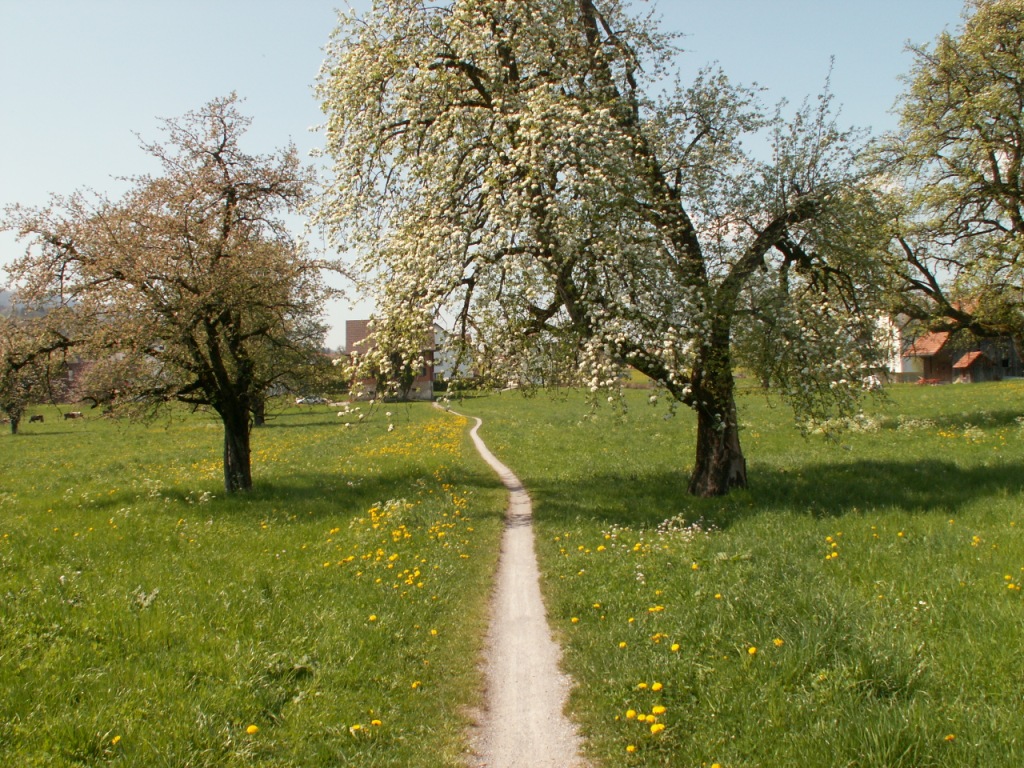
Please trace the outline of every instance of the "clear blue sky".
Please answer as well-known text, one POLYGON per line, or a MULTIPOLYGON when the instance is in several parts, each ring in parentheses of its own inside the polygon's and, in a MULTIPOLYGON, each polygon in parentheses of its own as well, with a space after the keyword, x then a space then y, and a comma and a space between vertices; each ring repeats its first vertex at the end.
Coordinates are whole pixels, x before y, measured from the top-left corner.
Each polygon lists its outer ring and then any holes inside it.
MULTIPOLYGON (((86 187, 116 195, 124 188, 114 178, 153 170, 134 135, 159 139, 157 118, 179 116, 233 90, 246 100, 242 109, 254 119, 246 148, 265 153, 292 140, 303 154, 319 145, 320 137, 308 130, 322 118, 311 91, 341 0, 0 0, 0 207, 15 202, 42 205, 50 192, 65 193, 86 187)), ((962 0, 861 0, 835 3, 824 0, 658 0, 665 27, 685 33, 679 67, 684 79, 708 62, 719 62, 733 81, 767 86, 769 102, 785 97, 794 103, 821 90, 833 55, 832 86, 846 123, 881 131, 896 127, 890 111, 911 61, 904 44, 930 42, 944 29, 954 30, 960 23, 962 0)), ((367 307, 332 306, 329 346, 344 344, 344 319, 365 315, 367 307)), ((9 234, 0 233, 0 267, 21 252, 9 234)), ((369 0, 357 0, 355 7, 366 8, 369 0)))

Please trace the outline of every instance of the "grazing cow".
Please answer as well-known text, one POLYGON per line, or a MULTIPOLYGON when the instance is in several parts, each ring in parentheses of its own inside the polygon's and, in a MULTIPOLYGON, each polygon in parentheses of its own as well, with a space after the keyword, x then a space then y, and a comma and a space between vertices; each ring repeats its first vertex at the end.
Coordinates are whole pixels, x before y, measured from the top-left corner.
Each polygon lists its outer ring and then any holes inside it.
POLYGON ((29 422, 31 423, 40 422, 44 422, 44 415, 40 414, 30 416, 29 422))
POLYGON ((62 415, 65 420, 74 419, 79 419, 84 418, 82 412, 74 411, 76 412, 68 412, 62 415))

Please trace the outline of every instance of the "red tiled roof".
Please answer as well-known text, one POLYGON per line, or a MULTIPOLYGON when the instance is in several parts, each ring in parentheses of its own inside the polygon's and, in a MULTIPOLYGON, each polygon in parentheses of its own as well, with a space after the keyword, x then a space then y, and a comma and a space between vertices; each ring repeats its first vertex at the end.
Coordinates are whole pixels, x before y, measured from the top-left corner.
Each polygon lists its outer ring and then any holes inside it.
POLYGON ((980 351, 975 351, 964 354, 953 366, 954 369, 969 369, 977 360, 982 359, 991 362, 984 352, 980 351))
POLYGON ((949 332, 932 332, 915 340, 906 351, 904 357, 929 357, 933 356, 939 352, 949 338, 949 332))

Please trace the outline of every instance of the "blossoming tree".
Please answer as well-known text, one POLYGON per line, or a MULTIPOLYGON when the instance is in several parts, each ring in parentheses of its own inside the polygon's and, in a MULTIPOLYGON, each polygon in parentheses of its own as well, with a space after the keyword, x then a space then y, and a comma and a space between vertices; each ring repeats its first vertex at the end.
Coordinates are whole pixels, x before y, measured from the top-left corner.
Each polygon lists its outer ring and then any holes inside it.
POLYGON ((423 328, 438 315, 449 317, 479 367, 517 382, 560 364, 593 390, 613 389, 628 365, 652 377, 674 400, 696 410, 699 432, 690 492, 715 496, 747 482, 734 394, 733 339, 758 296, 772 295, 774 355, 768 373, 805 415, 852 409, 873 350, 874 326, 865 289, 875 282, 872 196, 854 170, 859 137, 836 128, 827 94, 787 119, 762 107, 756 94, 710 69, 671 92, 656 92, 676 50, 649 20, 631 17, 617 0, 455 0, 439 3, 379 0, 365 16, 344 16, 328 50, 318 85, 335 175, 320 215, 338 246, 352 248, 380 308, 374 332, 380 349, 415 356, 423 328), (767 141, 767 161, 748 154, 742 141, 753 136, 767 141))
POLYGON ((86 193, 54 198, 46 208, 12 207, 2 223, 28 242, 27 253, 10 268, 21 303, 44 308, 84 357, 93 358, 91 392, 94 399, 118 405, 178 401, 215 410, 224 426, 224 484, 229 493, 252 486, 250 455, 250 418, 269 387, 317 359, 324 332, 319 320, 324 294, 320 263, 289 232, 280 214, 296 209, 309 195, 313 178, 292 146, 269 157, 246 154, 238 144, 250 121, 239 113, 234 94, 164 124, 167 141, 143 146, 161 164, 162 175, 131 178, 131 188, 118 201, 86 193))

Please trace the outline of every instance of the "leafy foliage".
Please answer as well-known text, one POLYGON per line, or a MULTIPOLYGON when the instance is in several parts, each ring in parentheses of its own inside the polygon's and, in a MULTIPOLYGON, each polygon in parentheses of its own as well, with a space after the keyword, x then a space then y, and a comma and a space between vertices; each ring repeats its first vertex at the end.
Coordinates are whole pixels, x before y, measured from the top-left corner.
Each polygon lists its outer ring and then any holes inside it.
POLYGON ((972 0, 966 5, 969 12, 957 34, 943 33, 932 46, 912 48, 915 60, 901 104, 901 131, 885 140, 882 153, 892 178, 899 180, 900 196, 894 253, 902 281, 901 310, 921 319, 941 318, 932 324, 937 328, 968 328, 979 335, 1024 334, 1022 255, 1024 251, 1024 38, 1024 4, 1019 0, 972 0))
POLYGON ((93 399, 123 406, 174 400, 215 409, 225 426, 225 485, 229 492, 250 487, 249 418, 269 389, 316 363, 324 330, 318 321, 324 295, 319 263, 290 235, 280 214, 296 210, 308 197, 313 179, 311 171, 301 166, 294 146, 267 157, 246 154, 239 143, 250 121, 237 111, 237 98, 232 94, 178 120, 165 120, 166 143, 144 144, 142 148, 161 163, 163 175, 133 177, 131 189, 118 200, 79 192, 37 210, 18 206, 8 210, 5 225, 30 242, 26 255, 11 268, 23 301, 31 305, 62 308, 53 320, 70 324, 63 331, 96 360, 89 393, 93 399))
POLYGON ((8 315, 0 314, 0 409, 9 421, 12 434, 17 434, 20 423, 29 405, 51 397, 54 393, 54 379, 63 368, 64 360, 62 354, 54 354, 67 347, 68 339, 62 335, 48 331, 43 323, 37 318, 29 318, 12 312, 8 315))

